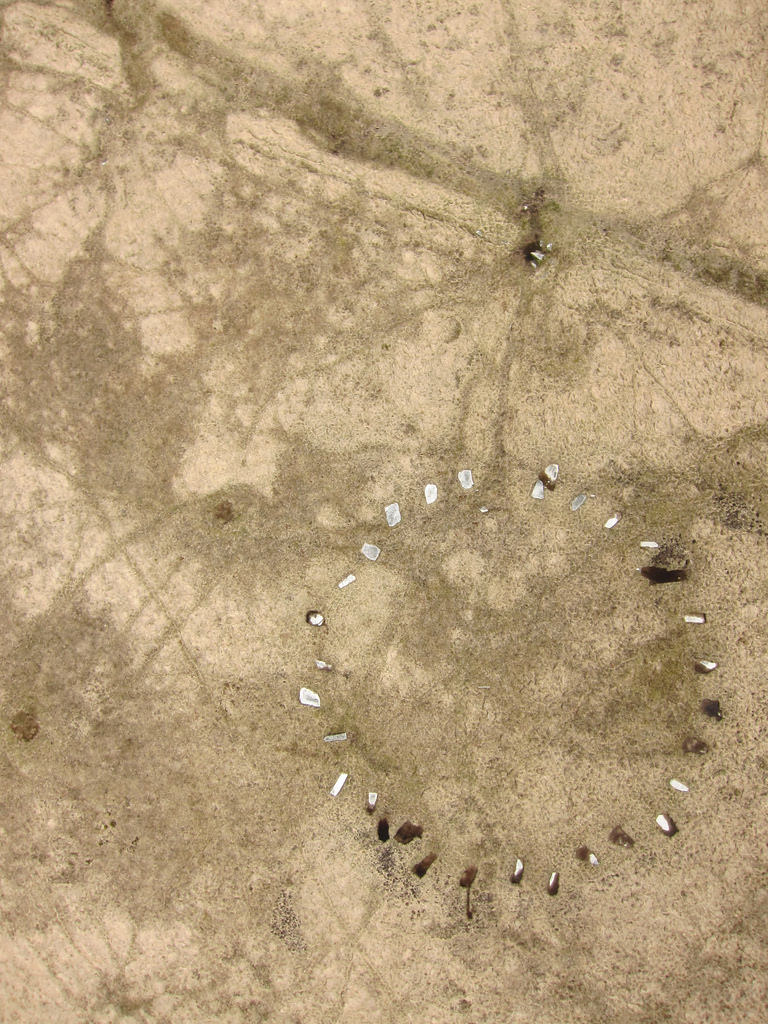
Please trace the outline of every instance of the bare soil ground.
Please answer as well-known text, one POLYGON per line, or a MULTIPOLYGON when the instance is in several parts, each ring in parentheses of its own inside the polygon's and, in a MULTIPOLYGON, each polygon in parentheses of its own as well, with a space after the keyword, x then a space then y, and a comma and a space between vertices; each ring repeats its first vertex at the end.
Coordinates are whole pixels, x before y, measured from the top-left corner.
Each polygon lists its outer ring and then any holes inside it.
POLYGON ((0 1015, 4 1023, 155 1022, 627 1024, 763 1022, 768 1004, 767 660, 768 398, 767 7, 757 0, 599 2, 219 0, 19 2, 0 8, 0 502, 2 601, 0 712, 0 1015), (378 816, 423 826, 410 845, 377 839, 378 816), (685 580, 655 586, 635 571, 652 560, 689 569, 685 580), (539 501, 529 495, 540 470, 558 462, 558 484, 539 501), (477 865, 469 921, 459 877, 477 865), (552 245, 537 270, 525 262, 525 246, 552 245), (666 838, 654 822, 660 812, 672 815, 680 831, 666 838), (702 697, 721 700, 721 722, 701 713, 702 697), (608 842, 617 824, 636 839, 631 849, 608 842), (319 710, 299 703, 300 686, 319 692, 319 710), (396 500, 403 522, 389 528, 383 507, 396 500), (422 879, 411 868, 430 851, 438 856, 422 879), (682 751, 689 735, 709 744, 704 755, 682 751), (702 656, 719 662, 709 676, 693 671, 702 656), (376 563, 359 553, 364 541, 382 548, 376 563), (517 857, 526 863, 521 885, 509 882, 517 857), (369 790, 380 793, 375 815, 364 811, 369 790), (305 622, 309 608, 324 612, 321 628, 305 622), (600 865, 576 858, 585 843, 600 865))

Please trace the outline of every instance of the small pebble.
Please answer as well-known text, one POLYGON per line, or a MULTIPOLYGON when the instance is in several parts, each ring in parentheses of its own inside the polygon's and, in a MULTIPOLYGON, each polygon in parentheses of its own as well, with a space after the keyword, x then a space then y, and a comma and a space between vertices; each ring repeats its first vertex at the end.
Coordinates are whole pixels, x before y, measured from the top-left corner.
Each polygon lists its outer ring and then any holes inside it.
POLYGON ((576 849, 576 858, 587 863, 587 861, 593 866, 599 866, 599 861, 595 854, 591 852, 586 845, 582 845, 576 849))
POLYGON ((429 505, 433 503, 437 500, 438 490, 436 485, 431 483, 426 485, 424 490, 426 503, 429 505))
POLYGON ((374 811, 377 801, 379 795, 375 792, 369 792, 367 802, 366 809, 368 813, 372 813, 374 811))
POLYGON ((299 695, 299 698, 302 705, 318 708, 320 707, 320 699, 318 694, 311 690, 305 687, 301 687, 299 695))
POLYGON ((399 504, 395 502, 385 507, 385 514, 387 523, 391 527, 398 525, 401 521, 401 516, 399 504))
POLYGON ((559 464, 550 464, 539 474, 539 479, 549 490, 553 490, 557 481, 559 473, 559 464))
POLYGON ((332 665, 324 661, 315 659, 316 667, 320 670, 331 671, 333 667, 332 665))
POLYGON ((655 585, 682 581, 687 579, 688 571, 685 567, 672 569, 654 565, 643 567, 639 570, 644 578, 648 579, 651 584, 655 585))
POLYGON ((378 837, 381 842, 385 842, 389 840, 390 832, 387 818, 381 818, 378 823, 377 832, 378 837))
POLYGON ((719 721, 722 720, 723 714, 721 709, 719 700, 704 698, 700 704, 701 711, 706 715, 719 721))
POLYGON ((406 821, 397 831, 394 838, 398 842, 405 844, 410 843, 413 839, 422 837, 423 829, 421 825, 414 825, 411 821, 406 821))
POLYGON ((576 511, 584 504, 587 499, 587 493, 582 493, 573 498, 570 504, 571 511, 576 511))
POLYGON ((325 735, 323 741, 328 743, 345 741, 347 738, 347 732, 342 733, 325 735))
POLYGON ((613 529, 621 519, 621 513, 618 512, 611 515, 606 521, 604 525, 604 529, 613 529))
POLYGON ((655 541, 651 541, 645 540, 640 542, 640 547, 648 549, 659 549, 659 544, 655 541))
POLYGON ((703 674, 707 674, 713 671, 718 667, 718 663, 714 661, 706 659, 700 659, 695 661, 694 666, 696 672, 703 674))
POLYGON ((543 500, 545 493, 545 486, 543 482, 539 479, 537 479, 533 486, 531 493, 531 497, 538 500, 543 500))
POLYGON ((336 782, 330 792, 331 797, 336 797, 338 795, 348 778, 348 773, 341 773, 338 777, 336 782))
POLYGON ((510 877, 510 881, 514 884, 520 884, 524 871, 524 865, 522 860, 517 858, 514 871, 510 877))
POLYGON ((344 589, 357 579, 354 574, 350 574, 338 583, 338 589, 344 589))
POLYGON ((368 559, 372 561, 376 561, 380 554, 381 549, 375 545, 365 542, 361 549, 361 553, 368 559))
POLYGON ((659 828, 668 836, 674 836, 679 831, 673 819, 668 815, 661 814, 656 817, 656 822, 659 828))
POLYGON ((320 612, 316 610, 311 610, 306 613, 306 622, 311 625, 318 627, 323 625, 325 621, 324 615, 320 612))
POLYGON ((683 793, 689 793, 689 787, 685 784, 675 778, 670 780, 670 786, 677 791, 683 793))
POLYGON ((423 878, 429 868, 436 859, 437 857, 436 853, 432 852, 424 857, 424 858, 413 867, 413 871, 419 878, 423 878))
POLYGON ((459 472, 458 477, 461 486, 464 490, 468 490, 472 488, 474 483, 471 469, 467 469, 459 472))
POLYGON ((684 622, 690 624, 702 624, 706 623, 706 613, 691 613, 683 615, 684 622))
POLYGON ((558 872, 553 872, 549 878, 547 889, 549 895, 553 896, 558 893, 560 880, 558 872))

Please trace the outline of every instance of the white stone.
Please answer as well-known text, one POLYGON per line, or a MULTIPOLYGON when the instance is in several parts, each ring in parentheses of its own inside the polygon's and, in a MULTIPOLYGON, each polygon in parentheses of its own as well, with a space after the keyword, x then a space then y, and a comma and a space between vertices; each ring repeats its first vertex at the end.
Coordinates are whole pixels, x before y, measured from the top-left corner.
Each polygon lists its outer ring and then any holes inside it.
POLYGON ((396 502, 385 507, 385 514, 387 523, 391 527, 398 525, 401 521, 401 516, 399 504, 396 502))
POLYGON ((539 479, 537 479, 532 489, 531 493, 531 497, 535 499, 540 500, 544 498, 545 492, 545 486, 543 482, 539 479))
POLYGON ((342 589, 353 583, 356 579, 355 574, 350 574, 338 583, 338 589, 342 589))
POLYGON ((426 503, 429 505, 433 503, 437 500, 438 492, 437 486, 431 483, 426 485, 424 490, 426 503))
POLYGON ((372 561, 376 561, 380 554, 381 549, 375 545, 365 542, 361 549, 361 553, 368 559, 372 561))
POLYGON ((573 498, 570 504, 571 511, 576 511, 582 506, 587 499, 587 493, 582 493, 573 498))
POLYGON ((659 828, 667 835, 672 835, 677 831, 677 827, 668 815, 661 814, 656 817, 656 822, 659 828))
POLYGON ((718 663, 714 661, 706 659, 700 659, 695 662, 695 669, 701 673, 709 673, 713 671, 718 667, 718 663))
POLYGON ((458 479, 462 488, 467 491, 472 488, 474 483, 471 469, 466 469, 458 472, 458 479))
POLYGON ((335 797, 338 795, 348 778, 348 773, 341 773, 338 777, 336 782, 330 792, 331 796, 335 797))
POLYGON ((318 694, 303 686, 300 690, 299 698, 302 705, 316 708, 320 708, 320 699, 318 694))
POLYGON ((621 514, 617 512, 611 515, 606 521, 604 525, 605 529, 611 529, 615 527, 621 518, 621 514))

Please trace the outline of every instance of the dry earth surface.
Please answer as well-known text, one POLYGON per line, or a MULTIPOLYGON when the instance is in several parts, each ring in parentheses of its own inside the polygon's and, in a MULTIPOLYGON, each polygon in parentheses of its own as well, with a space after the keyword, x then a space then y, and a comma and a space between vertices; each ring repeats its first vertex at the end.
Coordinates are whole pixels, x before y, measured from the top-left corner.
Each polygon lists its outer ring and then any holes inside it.
POLYGON ((339 0, 126 0, 43 3, 2 3, 0 140, 0 569, 3 578, 0 791, 0 1018, 5 1022, 180 1022, 564 1024, 764 1021, 768 995, 767 657, 768 567, 768 222, 766 144, 767 10, 763 0, 547 0, 339 0), (665 564, 690 562, 687 580, 655 587, 640 575, 642 539, 657 539, 665 564), (424 827, 410 846, 377 839, 378 813, 424 827), (537 473, 553 460, 562 470, 542 502, 529 497, 537 473), (474 918, 466 919, 459 874, 475 863, 474 918), (535 271, 521 252, 540 237, 553 248, 535 271), (660 811, 673 815, 680 832, 667 839, 653 821, 660 811), (617 823, 637 840, 630 850, 607 841, 617 823), (722 722, 701 714, 703 696, 722 701, 722 722), (298 703, 301 685, 320 692, 319 711, 298 703), (422 880, 411 867, 431 850, 438 858, 422 880), (383 506, 398 500, 403 522, 389 529, 383 506), (710 744, 705 755, 682 752, 688 734, 710 744), (702 655, 720 662, 711 676, 693 672, 702 655), (575 858, 580 843, 596 851, 597 868, 575 858), (365 540, 383 549, 375 564, 359 554, 365 540), (521 886, 508 880, 518 855, 526 862, 521 886), (462 491, 456 473, 469 467, 476 486, 462 491), (380 793, 376 816, 364 812, 368 790, 380 793), (327 616, 320 629, 304 621, 311 607, 327 616), (337 798, 328 792, 340 771, 350 776, 337 798), (425 505, 425 483, 438 484, 438 502, 425 505), (561 874, 557 897, 545 891, 552 870, 561 874), (700 610, 707 624, 685 625, 682 615, 700 610))

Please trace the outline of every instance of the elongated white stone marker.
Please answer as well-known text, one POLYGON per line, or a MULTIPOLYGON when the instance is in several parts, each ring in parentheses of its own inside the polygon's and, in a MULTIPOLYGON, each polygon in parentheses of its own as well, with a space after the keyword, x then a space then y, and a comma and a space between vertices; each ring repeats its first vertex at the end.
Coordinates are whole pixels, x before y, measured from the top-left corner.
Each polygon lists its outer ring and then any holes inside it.
POLYGON ((341 773, 338 778, 336 782, 330 792, 331 796, 335 797, 338 795, 348 778, 348 773, 341 773))
POLYGON ((355 574, 350 574, 338 583, 338 589, 342 589, 353 583, 356 579, 355 574))

